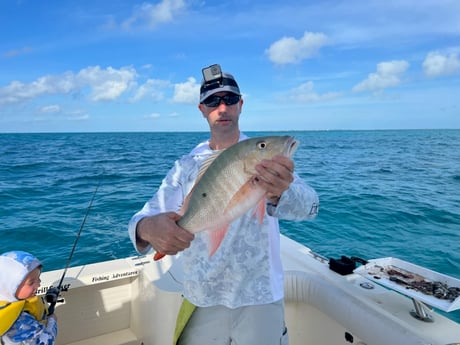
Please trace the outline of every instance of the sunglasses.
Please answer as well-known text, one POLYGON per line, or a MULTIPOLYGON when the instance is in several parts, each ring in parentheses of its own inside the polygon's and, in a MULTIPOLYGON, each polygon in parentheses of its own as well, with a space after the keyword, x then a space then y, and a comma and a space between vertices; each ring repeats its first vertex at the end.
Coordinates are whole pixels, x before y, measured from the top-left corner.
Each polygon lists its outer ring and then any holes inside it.
POLYGON ((240 95, 232 94, 228 94, 223 96, 212 95, 202 101, 202 104, 206 105, 208 107, 216 107, 220 105, 222 101, 223 101, 226 106, 234 105, 234 104, 238 103, 240 99, 240 95))

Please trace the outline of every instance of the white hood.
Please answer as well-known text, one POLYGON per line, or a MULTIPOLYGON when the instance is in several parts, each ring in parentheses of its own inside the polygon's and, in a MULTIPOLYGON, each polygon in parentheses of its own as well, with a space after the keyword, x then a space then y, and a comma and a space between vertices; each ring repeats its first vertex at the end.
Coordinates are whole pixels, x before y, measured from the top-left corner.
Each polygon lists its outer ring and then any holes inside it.
POLYGON ((13 302, 18 300, 15 295, 19 286, 29 273, 36 268, 42 265, 39 260, 29 253, 21 251, 10 251, 12 252, 7 252, 0 255, 0 300, 3 301, 13 302))

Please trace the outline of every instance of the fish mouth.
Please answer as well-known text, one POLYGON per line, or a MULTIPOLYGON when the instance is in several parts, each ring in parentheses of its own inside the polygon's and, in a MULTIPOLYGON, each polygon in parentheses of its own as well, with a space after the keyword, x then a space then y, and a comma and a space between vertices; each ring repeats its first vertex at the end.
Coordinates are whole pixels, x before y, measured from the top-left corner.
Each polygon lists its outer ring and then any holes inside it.
POLYGON ((286 142, 285 144, 284 151, 285 155, 288 157, 292 157, 295 152, 297 149, 300 143, 299 141, 294 138, 296 137, 290 136, 286 142))

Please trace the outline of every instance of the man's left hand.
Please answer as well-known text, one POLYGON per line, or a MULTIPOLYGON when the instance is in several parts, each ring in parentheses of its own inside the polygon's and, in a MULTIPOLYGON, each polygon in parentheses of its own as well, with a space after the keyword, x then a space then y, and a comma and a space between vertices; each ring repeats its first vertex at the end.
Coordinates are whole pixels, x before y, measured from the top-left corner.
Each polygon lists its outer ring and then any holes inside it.
POLYGON ((259 174, 259 185, 266 190, 266 196, 269 201, 276 205, 283 192, 288 189, 293 180, 294 163, 293 160, 285 156, 277 155, 271 160, 264 160, 256 166, 256 169, 259 174))

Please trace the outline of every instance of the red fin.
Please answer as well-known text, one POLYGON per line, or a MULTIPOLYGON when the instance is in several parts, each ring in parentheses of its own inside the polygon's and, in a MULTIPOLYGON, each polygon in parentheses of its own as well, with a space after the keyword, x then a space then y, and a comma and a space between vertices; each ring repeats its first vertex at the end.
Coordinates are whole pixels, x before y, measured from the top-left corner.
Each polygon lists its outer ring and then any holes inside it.
POLYGON ((249 181, 240 187, 240 188, 231 199, 225 209, 224 212, 225 213, 231 212, 234 208, 239 206, 244 200, 248 198, 249 194, 254 190, 250 181, 249 181))
MULTIPOLYGON (((224 210, 224 214, 232 213, 238 209, 240 210, 245 209, 247 210, 254 205, 254 197, 258 199, 257 195, 259 192, 261 196, 264 192, 255 185, 253 180, 251 179, 246 182, 246 183, 242 185, 239 189, 233 196, 226 206, 224 210)), ((237 215, 240 216, 242 213, 237 215)))
POLYGON ((258 220, 259 220, 259 224, 262 224, 266 209, 266 205, 265 198, 261 198, 254 208, 253 212, 253 216, 257 216, 258 220))
POLYGON ((209 257, 211 257, 216 251, 220 245, 225 235, 229 228, 229 224, 227 226, 223 228, 216 231, 213 231, 209 233, 210 238, 209 257))
POLYGON ((161 259, 166 255, 158 252, 156 252, 154 256, 154 261, 157 261, 161 259))

